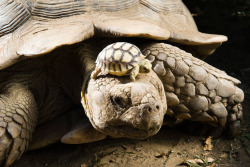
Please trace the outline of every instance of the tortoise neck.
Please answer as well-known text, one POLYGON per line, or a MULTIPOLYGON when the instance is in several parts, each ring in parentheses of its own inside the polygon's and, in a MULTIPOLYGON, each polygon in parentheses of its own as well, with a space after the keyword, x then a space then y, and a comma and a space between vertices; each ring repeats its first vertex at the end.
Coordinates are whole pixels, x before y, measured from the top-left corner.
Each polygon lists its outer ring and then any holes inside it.
POLYGON ((91 74, 93 70, 94 70, 96 65, 95 62, 97 56, 99 52, 96 51, 99 49, 95 49, 95 45, 91 45, 91 43, 87 41, 82 43, 81 43, 78 49, 78 53, 80 57, 81 68, 81 72, 83 77, 82 89, 80 90, 83 91, 82 93, 83 93, 87 85, 91 74))

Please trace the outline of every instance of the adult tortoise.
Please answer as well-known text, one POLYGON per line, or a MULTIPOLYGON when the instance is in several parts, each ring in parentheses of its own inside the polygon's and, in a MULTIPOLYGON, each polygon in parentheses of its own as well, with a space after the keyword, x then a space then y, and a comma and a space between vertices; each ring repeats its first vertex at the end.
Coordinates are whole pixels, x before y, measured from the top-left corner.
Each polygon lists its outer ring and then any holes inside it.
POLYGON ((0 3, 0 128, 0 166, 8 166, 21 156, 25 150, 38 148, 59 141, 66 143, 84 143, 103 139, 107 136, 141 139, 156 134, 162 125, 165 114, 167 123, 174 119, 173 123, 183 120, 198 121, 222 129, 226 129, 233 137, 239 133, 242 116, 242 109, 241 104, 244 94, 236 85, 240 83, 238 80, 194 57, 189 53, 167 43, 171 43, 183 48, 202 59, 209 55, 223 42, 228 39, 224 36, 199 33, 189 11, 180 0, 120 0, 81 0, 77 1, 63 0, 59 1, 43 0, 21 0, 17 1, 3 0, 0 3), (90 78, 91 73, 95 68, 95 60, 100 51, 107 45, 118 41, 129 42, 137 45, 152 63, 152 70, 148 73, 140 73, 134 82, 127 76, 118 76, 100 73, 95 80, 90 78))

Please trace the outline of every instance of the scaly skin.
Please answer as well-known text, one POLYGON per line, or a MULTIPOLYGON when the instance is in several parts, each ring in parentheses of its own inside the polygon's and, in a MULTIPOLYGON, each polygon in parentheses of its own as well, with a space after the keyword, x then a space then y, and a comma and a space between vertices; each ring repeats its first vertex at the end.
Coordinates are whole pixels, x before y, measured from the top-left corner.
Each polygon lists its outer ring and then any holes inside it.
MULTIPOLYGON (((149 73, 140 73, 135 82, 131 82, 129 76, 124 76, 120 77, 111 75, 98 75, 96 80, 90 79, 90 74, 94 70, 96 57, 101 50, 107 45, 114 42, 110 40, 102 40, 98 43, 96 38, 79 44, 60 48, 46 55, 35 58, 22 61, 12 66, 0 71, 0 166, 8 166, 20 157, 27 148, 35 127, 38 126, 42 129, 42 125, 49 121, 57 118, 65 112, 70 112, 72 108, 80 105, 81 93, 82 89, 82 102, 85 112, 93 126, 100 131, 114 137, 143 138, 153 135, 160 129, 163 119, 165 113, 180 120, 187 119, 193 121, 199 121, 214 126, 226 127, 233 137, 240 132, 240 125, 242 117, 242 110, 241 103, 243 100, 243 92, 235 86, 239 81, 227 75, 223 72, 211 66, 183 51, 170 45, 164 44, 148 44, 142 48, 143 52, 147 58, 153 62, 153 70, 149 73)), ((36 147, 45 146, 47 141, 41 141, 36 147)), ((55 135, 60 140, 63 134, 55 135)), ((59 140, 51 140, 51 141, 56 142, 59 140)), ((64 123, 73 121, 65 121, 64 123)))
POLYGON ((154 43, 143 47, 143 53, 147 58, 153 62, 153 69, 161 79, 164 85, 168 108, 167 115, 173 116, 179 120, 187 119, 187 120, 203 122, 212 126, 219 126, 226 128, 229 134, 234 137, 238 135, 240 131, 240 126, 242 119, 242 107, 241 103, 244 99, 244 95, 243 91, 235 86, 241 82, 227 75, 224 71, 219 70, 200 60, 192 56, 191 54, 171 45, 162 43, 154 43))
POLYGON ((82 94, 82 101, 86 114, 90 120, 95 129, 99 131, 114 137, 119 137, 139 139, 143 139, 156 134, 159 130, 162 124, 167 105, 163 86, 161 82, 155 73, 152 71, 149 73, 140 73, 133 83, 128 76, 121 76, 105 75, 102 73, 95 79, 90 79, 88 86, 82 94))
POLYGON ((34 98, 32 94, 29 89, 25 86, 21 84, 9 84, 4 87, 4 91, 0 96, 0 155, 0 164, 4 164, 7 166, 13 163, 16 159, 20 157, 25 150, 26 150, 31 139, 32 134, 35 128, 38 114, 37 106, 34 98))

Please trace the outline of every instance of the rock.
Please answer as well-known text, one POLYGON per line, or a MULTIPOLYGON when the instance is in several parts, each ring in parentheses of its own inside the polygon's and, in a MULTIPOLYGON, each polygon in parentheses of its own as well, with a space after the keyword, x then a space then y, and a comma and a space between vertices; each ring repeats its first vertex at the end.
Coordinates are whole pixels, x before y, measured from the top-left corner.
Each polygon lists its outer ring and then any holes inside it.
POLYGON ((210 90, 213 90, 218 86, 219 82, 216 78, 217 77, 212 76, 214 75, 208 74, 208 76, 205 82, 205 86, 210 90))
POLYGON ((168 57, 167 57, 165 62, 164 60, 164 64, 171 69, 174 69, 175 67, 175 59, 172 57, 168 57))
POLYGON ((208 94, 208 90, 203 84, 199 84, 199 86, 198 84, 196 88, 197 94, 198 94, 207 96, 208 94))
POLYGON ((190 106, 193 110, 202 110, 204 111, 208 110, 208 102, 206 97, 202 96, 195 96, 195 97, 191 99, 189 104, 190 106))
POLYGON ((222 103, 220 102, 210 105, 209 110, 210 108, 211 113, 219 118, 222 118, 227 117, 228 113, 226 109, 222 103))
POLYGON ((184 76, 180 76, 182 77, 176 77, 176 80, 175 85, 178 87, 184 87, 185 85, 185 80, 184 76))
POLYGON ((207 79, 207 75, 208 75, 205 69, 199 66, 195 65, 191 66, 189 73, 189 74, 194 80, 199 81, 205 81, 203 80, 207 79))
POLYGON ((182 94, 192 97, 196 96, 195 95, 195 87, 193 83, 188 83, 183 87, 181 89, 182 94))
POLYGON ((227 80, 223 79, 219 79, 219 84, 216 89, 217 93, 218 96, 225 97, 229 97, 235 94, 236 90, 236 89, 233 83, 227 80))
POLYGON ((174 93, 170 92, 165 92, 167 101, 167 105, 170 106, 174 106, 178 104, 180 103, 178 102, 180 102, 178 98, 174 93))

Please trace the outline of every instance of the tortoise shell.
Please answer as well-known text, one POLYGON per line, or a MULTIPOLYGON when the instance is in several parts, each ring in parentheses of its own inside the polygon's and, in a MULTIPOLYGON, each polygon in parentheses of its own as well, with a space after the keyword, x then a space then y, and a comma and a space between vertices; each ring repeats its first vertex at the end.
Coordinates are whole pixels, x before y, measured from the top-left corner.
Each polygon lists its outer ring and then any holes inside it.
POLYGON ((181 0, 87 0, 79 0, 75 1, 69 0, 22 0, 18 1, 8 0, 0 0, 0 69, 5 68, 14 63, 22 59, 47 53, 60 46, 73 44, 90 38, 96 34, 106 37, 114 36, 117 37, 140 37, 149 38, 157 40, 168 40, 179 43, 196 47, 200 54, 208 55, 223 42, 227 40, 225 36, 200 33, 197 28, 191 14, 181 0))
POLYGON ((96 62, 98 68, 101 68, 102 71, 105 71, 109 73, 113 73, 120 76, 125 74, 128 71, 138 64, 138 62, 145 58, 141 52, 139 48, 132 44, 124 42, 118 42, 113 44, 109 45, 102 50, 98 56, 96 62))

